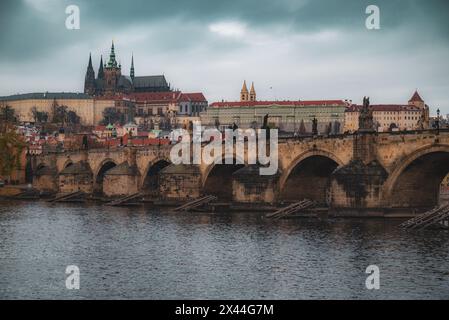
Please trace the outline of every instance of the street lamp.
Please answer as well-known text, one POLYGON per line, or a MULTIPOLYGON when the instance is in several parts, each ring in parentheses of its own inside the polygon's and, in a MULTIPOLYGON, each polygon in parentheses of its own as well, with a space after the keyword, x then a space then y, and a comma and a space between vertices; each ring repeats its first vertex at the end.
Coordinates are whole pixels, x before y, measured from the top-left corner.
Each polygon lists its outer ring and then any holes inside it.
POLYGON ((437 111, 437 115, 436 124, 437 132, 439 135, 440 123, 440 110, 438 107, 437 111))

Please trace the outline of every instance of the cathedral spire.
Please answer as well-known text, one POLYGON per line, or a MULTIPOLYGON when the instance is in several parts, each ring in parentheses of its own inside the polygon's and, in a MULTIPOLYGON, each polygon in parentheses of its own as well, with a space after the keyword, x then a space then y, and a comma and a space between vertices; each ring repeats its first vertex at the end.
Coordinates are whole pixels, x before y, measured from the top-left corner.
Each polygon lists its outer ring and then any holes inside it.
POLYGON ((113 67, 117 67, 117 64, 115 52, 114 42, 112 40, 112 44, 110 53, 109 57, 108 66, 109 68, 113 67))
POLYGON ((85 77, 84 92, 88 94, 94 94, 95 90, 95 75, 94 70, 92 65, 92 61, 91 54, 89 54, 89 60, 87 69, 85 77))
POLYGON ((101 54, 100 64, 98 72, 98 79, 104 79, 104 75, 103 62, 102 56, 101 54))
POLYGON ((88 70, 91 69, 93 69, 92 62, 91 53, 89 53, 89 59, 88 66, 88 70))
POLYGON ((134 79, 135 73, 134 66, 133 53, 132 55, 132 59, 131 64, 130 75, 131 79, 134 79))

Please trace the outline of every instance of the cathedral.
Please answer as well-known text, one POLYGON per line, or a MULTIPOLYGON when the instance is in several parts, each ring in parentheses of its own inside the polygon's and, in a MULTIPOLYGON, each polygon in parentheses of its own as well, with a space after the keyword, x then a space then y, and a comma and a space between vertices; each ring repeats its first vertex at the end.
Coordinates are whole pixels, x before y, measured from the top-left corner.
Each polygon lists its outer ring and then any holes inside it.
POLYGON ((113 41, 108 62, 103 64, 103 60, 101 56, 99 69, 96 78, 92 63, 92 59, 90 54, 85 78, 84 91, 87 94, 94 96, 106 96, 124 93, 124 94, 136 92, 166 92, 171 91, 170 85, 167 82, 164 75, 140 76, 135 76, 134 63, 133 57, 132 56, 130 72, 129 76, 122 75, 121 69, 121 65, 117 62, 113 41))

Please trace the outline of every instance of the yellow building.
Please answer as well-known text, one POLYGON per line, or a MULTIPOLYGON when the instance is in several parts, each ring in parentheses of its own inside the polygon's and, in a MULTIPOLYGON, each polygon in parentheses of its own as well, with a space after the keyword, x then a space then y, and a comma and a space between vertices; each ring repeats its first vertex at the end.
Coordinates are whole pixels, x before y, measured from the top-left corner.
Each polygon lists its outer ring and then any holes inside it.
POLYGON ((17 117, 20 122, 35 122, 33 110, 47 113, 50 120, 54 112, 55 106, 67 106, 69 111, 74 111, 80 118, 81 124, 86 125, 94 125, 99 123, 103 117, 103 112, 106 108, 115 106, 115 99, 95 99, 88 95, 80 93, 29 93, 27 94, 21 94, 3 97, 0 97, 0 107, 9 106, 13 108, 17 117))
MULTIPOLYGON (((409 101, 407 105, 388 104, 376 105, 371 105, 373 116, 374 124, 378 132, 412 130, 426 129, 429 128, 429 108, 420 97, 417 90, 409 101)), ((361 105, 350 105, 345 112, 345 121, 344 132, 353 132, 358 130, 359 112, 362 107, 361 105)))

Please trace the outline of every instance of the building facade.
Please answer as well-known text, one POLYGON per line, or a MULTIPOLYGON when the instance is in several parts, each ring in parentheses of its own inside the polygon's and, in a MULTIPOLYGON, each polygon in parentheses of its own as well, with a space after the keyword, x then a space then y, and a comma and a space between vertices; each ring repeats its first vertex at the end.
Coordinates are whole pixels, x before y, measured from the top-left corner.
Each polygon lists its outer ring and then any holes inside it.
MULTIPOLYGON (((429 128, 429 108, 422 99, 416 90, 412 97, 408 102, 408 104, 402 105, 393 104, 371 105, 373 113, 373 117, 375 128, 378 132, 414 130, 425 129, 429 128)), ((354 105, 349 106, 346 110, 345 115, 345 123, 344 132, 354 132, 358 130, 359 126, 358 118, 360 113, 361 105, 354 105)))
POLYGON ((263 125, 264 117, 268 114, 268 125, 273 128, 277 128, 281 131, 303 134, 312 133, 312 120, 317 119, 317 128, 319 133, 330 133, 337 134, 342 132, 345 118, 345 111, 348 103, 342 100, 292 101, 258 101, 253 82, 248 92, 245 80, 240 95, 240 101, 234 102, 215 102, 210 105, 206 111, 200 114, 201 122, 204 126, 218 127, 223 129, 233 125, 234 123, 241 128, 259 128, 263 125))
POLYGON ((36 111, 44 113, 48 115, 48 122, 53 117, 56 106, 66 106, 69 111, 74 111, 80 118, 81 125, 94 125, 100 122, 103 117, 103 112, 106 108, 115 107, 115 100, 106 98, 96 99, 88 95, 81 93, 47 93, 31 93, 0 97, 0 107, 12 107, 19 122, 27 122, 32 123, 36 122, 35 115, 36 111))

